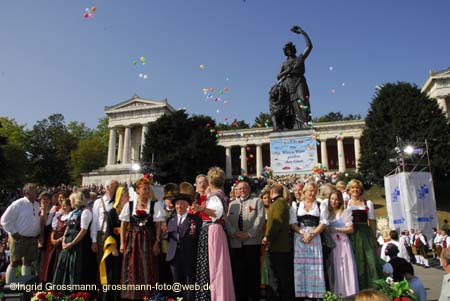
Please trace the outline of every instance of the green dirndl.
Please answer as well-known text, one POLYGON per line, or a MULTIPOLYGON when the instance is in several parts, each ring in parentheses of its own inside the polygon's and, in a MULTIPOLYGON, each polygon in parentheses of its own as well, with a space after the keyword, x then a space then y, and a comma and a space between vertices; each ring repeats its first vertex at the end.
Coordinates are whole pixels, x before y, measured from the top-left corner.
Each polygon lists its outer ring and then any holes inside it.
POLYGON ((354 251, 357 268, 359 287, 360 290, 374 287, 374 281, 383 277, 381 262, 377 256, 372 231, 367 223, 368 222, 354 222, 354 233, 350 235, 352 246, 354 251))

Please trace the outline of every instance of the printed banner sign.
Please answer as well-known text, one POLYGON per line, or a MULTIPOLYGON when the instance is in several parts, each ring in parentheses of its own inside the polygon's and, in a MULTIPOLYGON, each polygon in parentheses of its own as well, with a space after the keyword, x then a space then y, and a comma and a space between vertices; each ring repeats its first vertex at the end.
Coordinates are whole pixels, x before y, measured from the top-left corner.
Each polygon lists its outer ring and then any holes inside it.
POLYGON ((274 174, 310 173, 312 169, 317 162, 317 148, 316 144, 317 142, 310 137, 302 137, 299 138, 275 139, 270 141, 271 160, 271 164, 274 174))

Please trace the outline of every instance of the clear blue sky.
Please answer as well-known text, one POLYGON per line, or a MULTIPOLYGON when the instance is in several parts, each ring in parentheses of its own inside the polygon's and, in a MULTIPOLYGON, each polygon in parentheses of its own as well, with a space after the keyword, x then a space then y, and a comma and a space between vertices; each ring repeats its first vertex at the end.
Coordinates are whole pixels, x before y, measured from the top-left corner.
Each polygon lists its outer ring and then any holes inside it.
POLYGON ((333 111, 366 115, 376 86, 384 82, 407 81, 422 86, 431 70, 441 70, 449 67, 450 36, 449 23, 450 1, 382 0, 371 1, 355 0, 328 1, 298 0, 107 0, 51 0, 0 0, 0 115, 15 119, 30 126, 53 113, 62 113, 68 121, 77 120, 95 128, 99 118, 104 116, 104 107, 129 99, 135 93, 144 98, 159 100, 167 98, 174 108, 186 108, 190 114, 208 114, 221 123, 226 119, 245 119, 251 124, 259 112, 268 112, 268 91, 274 83, 284 57, 282 47, 288 41, 294 41, 300 53, 305 46, 303 37, 289 31, 292 25, 300 25, 311 37, 314 47, 306 63, 306 76, 310 87, 312 112, 314 117, 333 111), (220 97, 221 101, 207 100, 201 89, 215 87, 214 95, 220 97), (97 7, 94 18, 84 19, 83 14, 86 7, 97 7), (139 61, 140 56, 146 57, 146 66, 132 64, 134 60, 139 61), (139 73, 148 75, 147 81, 138 77, 139 73), (226 85, 231 91, 218 94, 226 85))

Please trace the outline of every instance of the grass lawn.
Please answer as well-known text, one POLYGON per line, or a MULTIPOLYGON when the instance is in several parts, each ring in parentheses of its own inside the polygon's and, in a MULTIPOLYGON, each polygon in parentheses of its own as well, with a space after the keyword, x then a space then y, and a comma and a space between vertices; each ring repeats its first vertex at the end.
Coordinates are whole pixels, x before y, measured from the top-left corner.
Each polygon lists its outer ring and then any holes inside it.
MULTIPOLYGON (((370 200, 374 203, 375 209, 375 213, 376 217, 386 217, 388 216, 387 212, 384 187, 377 185, 373 185, 369 190, 365 191, 364 196, 365 199, 370 200)), ((443 225, 443 220, 446 219, 450 221, 450 208, 440 208, 437 212, 438 219, 439 221, 439 225, 443 225)))

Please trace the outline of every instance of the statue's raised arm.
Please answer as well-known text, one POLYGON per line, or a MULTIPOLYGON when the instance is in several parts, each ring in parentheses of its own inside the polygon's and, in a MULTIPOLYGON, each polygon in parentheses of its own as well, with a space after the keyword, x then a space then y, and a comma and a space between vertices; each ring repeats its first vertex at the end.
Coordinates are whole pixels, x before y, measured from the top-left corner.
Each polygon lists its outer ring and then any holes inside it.
POLYGON ((307 33, 300 27, 296 25, 291 28, 291 30, 292 32, 303 35, 305 39, 306 47, 302 54, 304 60, 305 59, 306 59, 311 51, 313 47, 312 43, 307 33))

